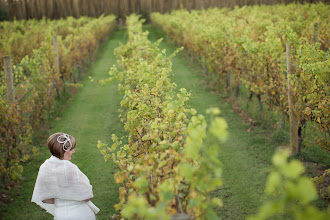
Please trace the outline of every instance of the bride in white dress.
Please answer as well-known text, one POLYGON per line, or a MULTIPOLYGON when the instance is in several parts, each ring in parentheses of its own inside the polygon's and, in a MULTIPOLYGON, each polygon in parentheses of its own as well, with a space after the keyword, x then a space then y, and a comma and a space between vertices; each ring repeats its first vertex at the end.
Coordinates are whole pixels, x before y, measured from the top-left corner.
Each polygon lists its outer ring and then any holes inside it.
POLYGON ((43 208, 48 212, 54 216, 54 220, 96 220, 96 215, 100 210, 90 201, 93 196, 92 187, 86 175, 81 172, 77 166, 70 161, 76 145, 75 139, 71 136, 64 133, 56 133, 48 137, 47 144, 52 156, 43 163, 40 167, 38 175, 32 197, 32 202, 34 202, 43 208))

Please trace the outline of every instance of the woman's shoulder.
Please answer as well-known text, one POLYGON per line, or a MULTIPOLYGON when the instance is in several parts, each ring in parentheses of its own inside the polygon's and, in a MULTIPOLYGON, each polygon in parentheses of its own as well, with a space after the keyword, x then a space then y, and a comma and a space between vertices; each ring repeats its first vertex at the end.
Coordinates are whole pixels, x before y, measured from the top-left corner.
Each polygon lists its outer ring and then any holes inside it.
POLYGON ((78 166, 70 161, 66 160, 63 160, 64 166, 67 168, 75 170, 79 170, 78 166))
POLYGON ((49 169, 50 165, 51 167, 52 161, 52 157, 51 157, 47 159, 40 165, 39 171, 42 170, 49 169))
POLYGON ((75 171, 80 169, 73 163, 71 161, 58 159, 58 158, 53 156, 48 159, 40 166, 39 170, 57 170, 62 169, 69 170, 73 170, 75 171))

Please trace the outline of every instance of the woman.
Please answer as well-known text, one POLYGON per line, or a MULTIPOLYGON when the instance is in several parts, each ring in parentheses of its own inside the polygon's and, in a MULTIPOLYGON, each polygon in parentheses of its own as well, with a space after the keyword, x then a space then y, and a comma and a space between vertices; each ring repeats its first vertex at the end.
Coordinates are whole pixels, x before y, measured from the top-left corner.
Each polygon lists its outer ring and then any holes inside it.
POLYGON ((32 202, 34 202, 43 208, 48 212, 53 215, 55 220, 96 220, 95 214, 97 214, 99 210, 90 200, 93 196, 92 187, 90 184, 89 180, 79 169, 76 165, 70 162, 72 154, 75 153, 76 142, 73 137, 64 133, 56 133, 48 137, 47 144, 52 156, 43 163, 40 167, 38 175, 32 197, 32 202))

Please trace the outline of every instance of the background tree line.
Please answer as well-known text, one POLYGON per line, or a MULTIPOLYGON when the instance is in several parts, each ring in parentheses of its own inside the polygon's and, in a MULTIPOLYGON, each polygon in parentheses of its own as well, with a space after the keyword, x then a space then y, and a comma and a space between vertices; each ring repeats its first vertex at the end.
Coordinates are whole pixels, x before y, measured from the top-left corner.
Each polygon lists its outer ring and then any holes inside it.
POLYGON ((230 7, 247 5, 264 4, 269 4, 299 2, 305 2, 312 3, 321 1, 323 0, 241 0, 0 0, 0 20, 9 20, 14 18, 19 19, 28 19, 33 18, 40 19, 43 17, 54 19, 70 16, 76 17, 84 16, 97 17, 103 14, 116 14, 119 20, 132 13, 136 13, 141 14, 148 18, 149 13, 152 12, 157 11, 162 13, 181 8, 194 9, 198 9, 212 7, 230 7))

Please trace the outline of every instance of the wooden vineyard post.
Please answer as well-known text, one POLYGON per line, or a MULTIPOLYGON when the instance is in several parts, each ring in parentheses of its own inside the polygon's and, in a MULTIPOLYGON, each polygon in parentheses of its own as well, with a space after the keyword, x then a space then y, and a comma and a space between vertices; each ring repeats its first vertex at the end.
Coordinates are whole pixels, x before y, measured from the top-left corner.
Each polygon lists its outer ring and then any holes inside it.
POLYGON ((226 71, 226 89, 228 89, 230 85, 230 72, 228 71, 226 71))
POLYGON ((314 43, 317 43, 318 41, 318 25, 317 21, 314 25, 314 38, 313 36, 314 43))
POLYGON ((3 57, 4 61, 4 67, 5 73, 6 85, 7 95, 7 99, 12 105, 14 102, 14 93, 13 76, 11 60, 11 57, 8 55, 7 55, 3 57))
POLYGON ((55 54, 55 58, 54 62, 55 66, 55 72, 56 74, 60 74, 59 61, 59 56, 58 47, 57 36, 54 36, 53 39, 53 47, 55 54))
POLYGON ((287 78, 288 98, 289 113, 290 127, 290 144, 291 150, 294 155, 299 154, 300 148, 299 150, 298 143, 298 122, 297 117, 294 111, 295 102, 293 93, 291 80, 293 75, 290 60, 290 44, 286 43, 286 51, 287 71, 287 78))
MULTIPOLYGON (((60 73, 59 58, 58 45, 57 36, 54 36, 53 39, 53 47, 55 55, 54 63, 55 69, 55 74, 59 76, 60 76, 60 73)), ((58 82, 54 82, 58 98, 60 98, 60 92, 58 87, 58 85, 59 87, 58 82)), ((57 79, 57 76, 54 78, 57 79)))

